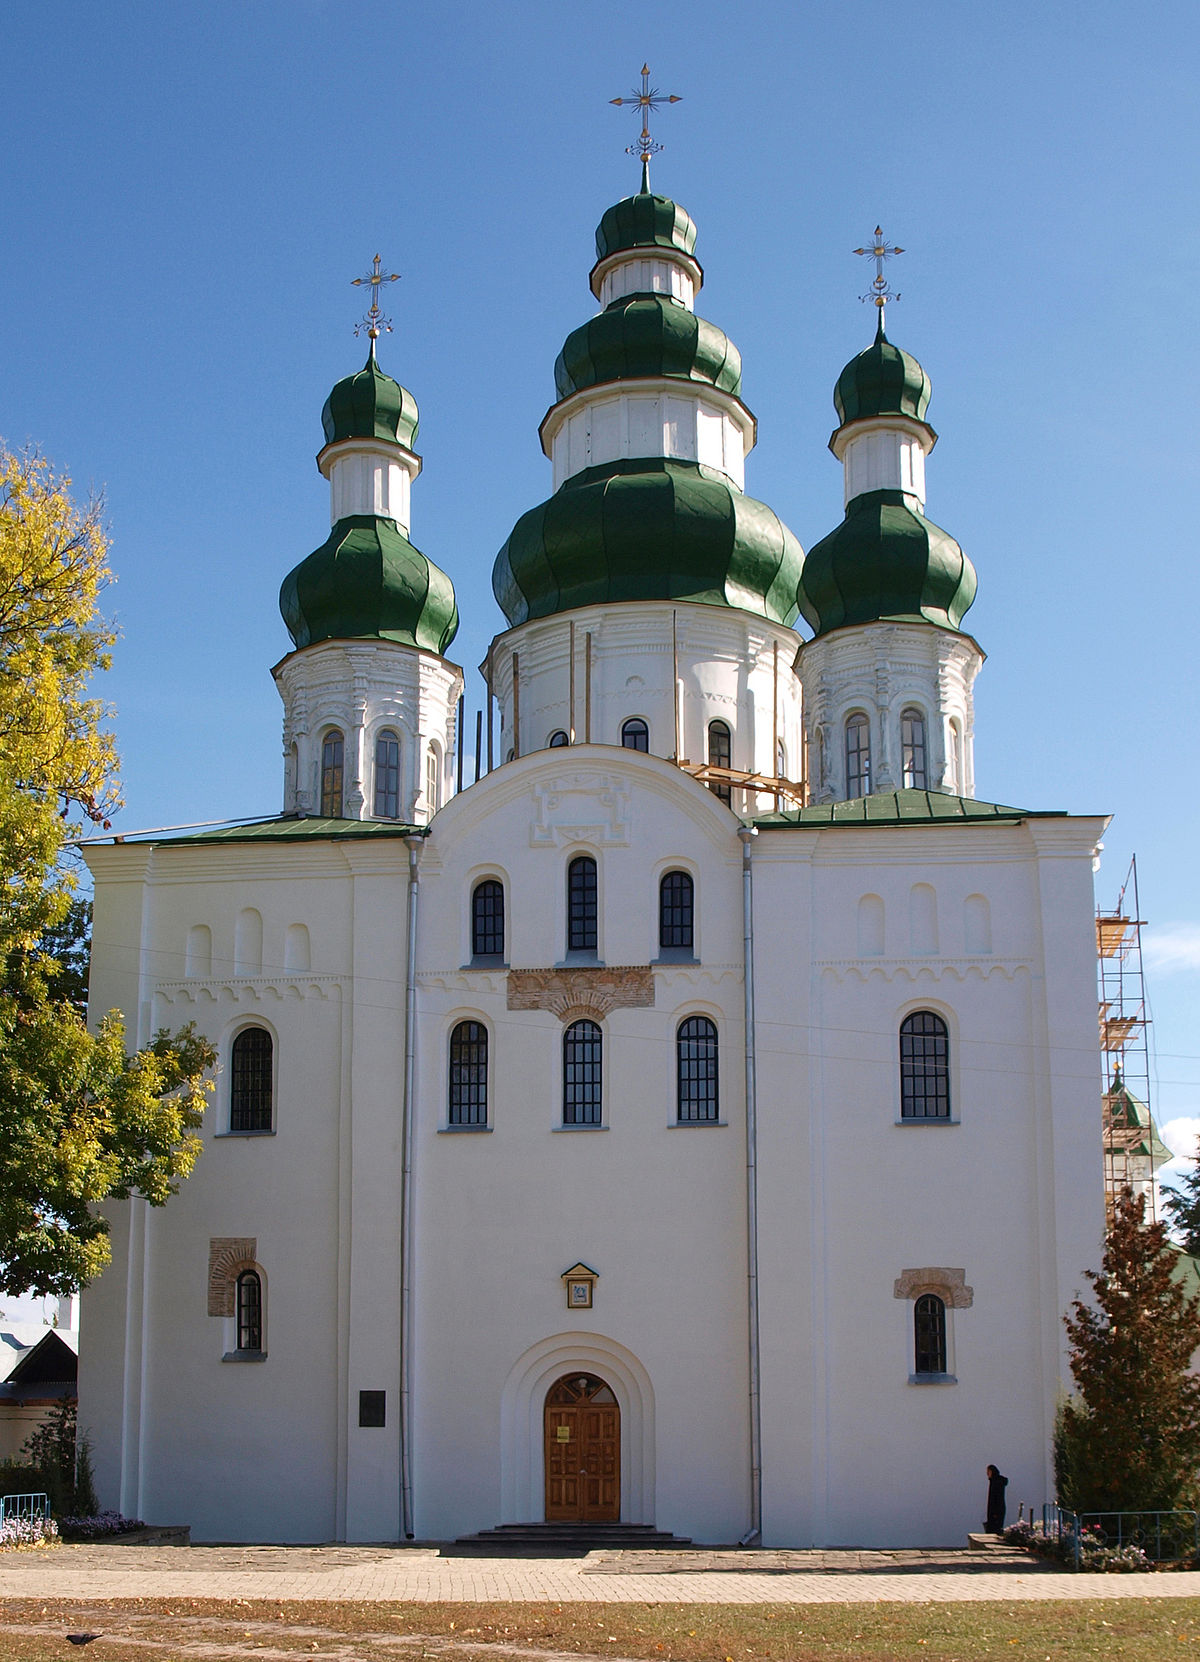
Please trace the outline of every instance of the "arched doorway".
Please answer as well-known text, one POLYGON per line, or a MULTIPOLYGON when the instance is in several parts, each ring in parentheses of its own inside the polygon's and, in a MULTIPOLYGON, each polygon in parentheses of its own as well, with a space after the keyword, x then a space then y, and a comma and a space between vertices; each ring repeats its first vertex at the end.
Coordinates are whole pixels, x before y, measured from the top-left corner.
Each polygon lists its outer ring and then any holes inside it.
POLYGON ((545 1518, 547 1522, 617 1522, 620 1518, 620 1410, 612 1389, 600 1378, 583 1372, 562 1376, 548 1391, 545 1403, 545 1518))

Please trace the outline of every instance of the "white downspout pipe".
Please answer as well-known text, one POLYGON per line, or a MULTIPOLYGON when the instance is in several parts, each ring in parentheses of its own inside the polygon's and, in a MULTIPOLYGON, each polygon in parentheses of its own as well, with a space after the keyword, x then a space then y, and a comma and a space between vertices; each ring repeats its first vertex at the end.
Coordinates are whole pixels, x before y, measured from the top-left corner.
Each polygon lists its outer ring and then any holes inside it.
POLYGON ((424 838, 416 835, 406 838, 409 854, 408 882, 405 1029, 405 1052, 401 1111, 402 1169, 400 1240, 401 1267, 400 1324, 401 1353, 400 1412, 401 1522, 404 1539, 414 1538, 412 1487, 412 1268, 413 1246, 412 1160, 414 1133, 416 980, 417 942, 418 868, 424 838))
POLYGON ((746 1130, 747 1234, 749 1405, 751 1469, 751 1525, 739 1543, 745 1545, 762 1538, 762 1480, 758 1266, 756 1046, 754 990, 753 913, 751 850, 757 831, 754 826, 742 826, 738 833, 742 846, 743 936, 746 1130))

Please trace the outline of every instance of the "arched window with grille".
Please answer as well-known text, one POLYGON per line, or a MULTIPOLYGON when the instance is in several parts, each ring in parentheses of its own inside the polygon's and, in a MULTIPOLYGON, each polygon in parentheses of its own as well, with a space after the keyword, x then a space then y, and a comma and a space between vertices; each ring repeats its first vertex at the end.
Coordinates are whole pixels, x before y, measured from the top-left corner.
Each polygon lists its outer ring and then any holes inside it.
POLYGON ((679 1123, 699 1123, 716 1121, 718 1117, 718 1039, 716 1025, 706 1016, 693 1016, 684 1021, 677 1030, 677 1119, 679 1123))
POLYGON ((456 1024, 450 1038, 448 1093, 448 1125, 486 1127, 488 1120, 488 1032, 483 1023, 475 1020, 467 1020, 456 1024))
POLYGON ((942 1017, 929 1010, 914 1011, 903 1020, 899 1031, 900 1052, 901 1118, 905 1120, 950 1119, 948 1028, 942 1017))
POLYGON ((475 885, 472 894, 472 958, 502 960, 505 952, 505 905, 503 884, 495 879, 485 879, 475 885))
POLYGON ((578 1020, 566 1028, 563 1038, 563 1125, 600 1125, 602 1116, 602 1036, 600 1026, 589 1020, 578 1020))
POLYGON ((914 707, 906 707, 901 714, 901 755, 903 788, 928 789, 927 747, 925 718, 921 711, 914 707))
POLYGON ((383 730, 377 737, 375 747, 374 800, 374 814, 376 818, 389 819, 398 819, 400 812, 400 746, 397 734, 390 730, 383 730))
POLYGON ((647 722, 643 718, 634 717, 626 720, 621 727, 621 747, 647 753, 649 748, 649 734, 647 722))
POLYGON ((273 1045, 270 1033, 260 1027, 246 1027, 237 1034, 232 1043, 229 1130, 241 1133, 263 1133, 273 1131, 273 1045))
POLYGON ((947 1371, 946 1308, 943 1298, 931 1293, 926 1293, 917 1298, 914 1305, 914 1374, 919 1375, 945 1375, 947 1371))
MULTIPOLYGON (((732 768, 732 739, 730 727, 723 721, 715 720, 708 724, 708 764, 713 767, 732 768)), ((726 805, 731 804, 731 786, 728 781, 717 779, 709 782, 709 789, 726 805)))
POLYGON ((344 752, 344 736, 339 729, 331 729, 324 734, 321 753, 320 812, 323 817, 334 818, 343 818, 344 752))
POLYGON ((567 951, 596 953, 598 940, 598 886, 596 861, 588 856, 578 856, 568 866, 568 912, 567 951))
POLYGON ((263 1348, 263 1307, 261 1278, 256 1270, 246 1268, 237 1275, 235 1291, 236 1348, 238 1352, 259 1353, 263 1348))
POLYGON ((686 871, 676 870, 665 873, 659 886, 659 949, 663 950, 690 953, 694 948, 694 886, 692 876, 686 871))
POLYGON ((847 719, 845 726, 845 753, 847 798, 855 798, 869 795, 871 788, 871 762, 869 724, 866 715, 857 711, 847 719))

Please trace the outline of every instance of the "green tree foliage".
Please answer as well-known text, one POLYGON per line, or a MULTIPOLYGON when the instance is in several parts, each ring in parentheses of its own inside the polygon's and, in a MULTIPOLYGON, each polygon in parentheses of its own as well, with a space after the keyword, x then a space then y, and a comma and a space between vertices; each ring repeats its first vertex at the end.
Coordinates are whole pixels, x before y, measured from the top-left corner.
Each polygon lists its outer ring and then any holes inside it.
POLYGON ((54 1516, 94 1516, 99 1510, 95 1490, 89 1439, 77 1436, 77 1405, 74 1399, 63 1399, 50 1413, 45 1421, 25 1442, 22 1452, 29 1465, 38 1470, 54 1516))
POLYGON ((1200 1379, 1188 1372, 1192 1356, 1200 1343, 1200 1299, 1189 1298, 1172 1275, 1178 1260, 1162 1223, 1146 1223, 1144 1198, 1126 1189, 1116 1204, 1100 1271, 1086 1271, 1095 1296, 1092 1305, 1076 1300, 1064 1320, 1071 1346, 1071 1368, 1079 1395, 1060 1404, 1053 1449, 1059 1503, 1077 1511, 1164 1510, 1195 1506, 1200 1478, 1200 1379))
POLYGON ((1200 1145, 1198 1145, 1197 1154, 1189 1171, 1180 1179, 1178 1189, 1163 1189, 1163 1204, 1168 1226, 1173 1236, 1190 1256, 1200 1257, 1200 1145))
POLYGON ((104 825, 118 800, 114 746, 103 726, 105 710, 88 692, 92 676, 107 667, 112 634, 99 618, 98 597, 109 576, 97 504, 80 511, 43 460, 0 451, 0 1293, 64 1294, 94 1278, 109 1260, 108 1226, 95 1207, 106 1199, 138 1195, 162 1205, 194 1163, 213 1050, 189 1029, 128 1056, 120 1017, 112 1013, 93 1034, 84 1025, 81 1010, 87 922, 66 855, 86 827, 104 825))

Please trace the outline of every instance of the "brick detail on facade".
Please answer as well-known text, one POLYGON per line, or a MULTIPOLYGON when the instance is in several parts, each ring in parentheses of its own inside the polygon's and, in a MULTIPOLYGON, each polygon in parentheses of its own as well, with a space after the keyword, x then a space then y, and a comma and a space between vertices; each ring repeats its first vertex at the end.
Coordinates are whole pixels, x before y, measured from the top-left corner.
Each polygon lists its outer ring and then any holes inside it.
POLYGON ((256 1238, 236 1237, 210 1238, 208 1273, 208 1316, 213 1317, 233 1317, 235 1313, 235 1294, 237 1273, 255 1264, 257 1252, 256 1238))
POLYGON ((561 969, 510 970, 507 979, 507 1008, 511 1011, 546 1010, 560 1017, 583 1016, 601 1019, 615 1008, 653 1007, 655 1000, 654 978, 650 966, 598 966, 561 969))
POLYGON ((965 1270, 960 1268, 924 1267, 904 1269, 894 1283, 894 1298, 901 1300, 914 1300, 924 1294, 933 1293, 940 1297, 949 1308, 970 1308, 973 1303, 973 1289, 965 1283, 965 1270))

